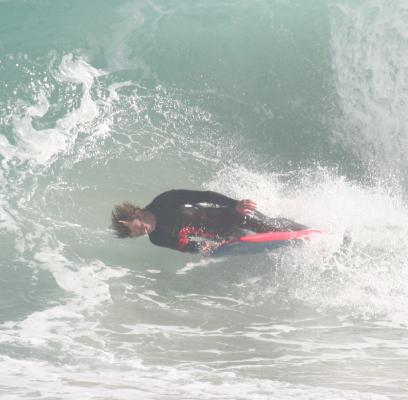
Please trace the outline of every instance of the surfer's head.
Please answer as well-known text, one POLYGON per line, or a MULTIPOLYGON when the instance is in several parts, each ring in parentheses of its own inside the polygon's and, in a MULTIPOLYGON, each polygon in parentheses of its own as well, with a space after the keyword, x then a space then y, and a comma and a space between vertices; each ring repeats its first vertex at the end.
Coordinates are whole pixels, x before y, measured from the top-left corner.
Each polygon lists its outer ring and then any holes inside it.
POLYGON ((136 237, 146 234, 150 234, 156 227, 156 220, 154 215, 150 212, 125 201, 123 204, 115 206, 111 214, 112 227, 119 238, 136 237))

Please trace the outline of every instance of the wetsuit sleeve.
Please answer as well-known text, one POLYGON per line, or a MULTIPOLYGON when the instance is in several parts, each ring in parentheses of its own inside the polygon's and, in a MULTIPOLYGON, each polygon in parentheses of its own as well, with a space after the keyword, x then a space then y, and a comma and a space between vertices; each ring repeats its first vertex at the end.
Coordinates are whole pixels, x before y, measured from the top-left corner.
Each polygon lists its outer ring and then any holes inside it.
POLYGON ((200 245, 198 242, 189 240, 186 236, 185 239, 181 241, 178 238, 164 237, 160 235, 155 235, 151 234, 149 237, 150 241, 154 244, 162 247, 166 247, 172 249, 178 250, 182 252, 196 253, 200 252, 200 245))
POLYGON ((211 191, 202 191, 186 190, 180 189, 182 190, 173 190, 163 193, 155 198, 151 204, 156 207, 162 205, 167 205, 170 203, 174 206, 182 205, 186 204, 209 203, 219 205, 221 206, 234 207, 237 205, 238 201, 224 195, 211 191))

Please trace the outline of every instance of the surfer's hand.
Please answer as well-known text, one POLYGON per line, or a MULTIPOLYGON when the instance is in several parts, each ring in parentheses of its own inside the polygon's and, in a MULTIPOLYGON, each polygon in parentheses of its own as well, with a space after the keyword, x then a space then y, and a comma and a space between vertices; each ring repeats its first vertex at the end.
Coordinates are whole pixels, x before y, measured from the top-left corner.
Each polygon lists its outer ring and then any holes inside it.
POLYGON ((241 214, 244 215, 250 214, 254 212, 254 210, 255 212, 257 207, 255 202, 251 200, 247 199, 246 199, 239 201, 236 206, 236 211, 241 214))

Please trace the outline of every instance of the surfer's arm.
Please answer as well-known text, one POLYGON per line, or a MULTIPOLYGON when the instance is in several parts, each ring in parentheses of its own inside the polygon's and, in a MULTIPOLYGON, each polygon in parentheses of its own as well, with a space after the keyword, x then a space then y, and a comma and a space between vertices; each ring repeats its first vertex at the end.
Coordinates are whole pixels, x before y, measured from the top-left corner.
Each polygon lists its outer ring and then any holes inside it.
POLYGON ((170 204, 174 207, 187 204, 207 203, 235 208, 239 202, 236 200, 216 192, 210 191, 200 191, 180 189, 178 190, 173 190, 165 192, 156 197, 151 204, 155 206, 163 205, 168 205, 170 204))
POLYGON ((179 251, 183 252, 196 253, 200 253, 204 256, 210 256, 214 250, 214 249, 218 247, 222 244, 221 243, 217 243, 204 240, 199 242, 197 241, 190 241, 183 246, 184 247, 179 247, 179 251))
POLYGON ((182 204, 188 204, 207 203, 234 208, 239 214, 245 215, 253 213, 257 207, 255 202, 251 200, 247 199, 242 200, 238 201, 229 197, 216 192, 210 191, 202 191, 180 190, 175 191, 182 201, 182 204))
POLYGON ((162 247, 164 247, 183 252, 193 253, 197 253, 201 252, 201 244, 199 241, 193 240, 187 235, 181 235, 177 237, 167 236, 159 234, 153 234, 155 233, 149 235, 150 241, 155 245, 162 247))
POLYGON ((235 207, 239 201, 236 200, 216 192, 210 191, 204 191, 182 190, 174 191, 178 201, 180 201, 180 204, 190 204, 205 203, 209 203, 222 206, 235 207))
POLYGON ((189 204, 208 203, 235 209, 240 214, 245 215, 253 213, 256 209, 256 203, 248 199, 238 201, 222 194, 211 191, 199 191, 181 189, 177 190, 171 190, 163 193, 156 197, 149 206, 145 207, 148 209, 152 208, 173 207, 189 204))

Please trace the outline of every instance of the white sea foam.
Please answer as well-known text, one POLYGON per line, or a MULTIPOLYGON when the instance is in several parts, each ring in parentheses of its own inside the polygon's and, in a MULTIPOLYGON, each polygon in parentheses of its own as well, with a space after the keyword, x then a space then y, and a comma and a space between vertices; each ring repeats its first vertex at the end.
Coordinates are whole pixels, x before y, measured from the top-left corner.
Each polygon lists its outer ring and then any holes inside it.
POLYGON ((189 262, 183 267, 177 270, 176 274, 184 274, 197 268, 203 268, 207 267, 212 264, 220 262, 220 260, 214 259, 206 259, 204 258, 199 261, 195 262, 189 262))
POLYGON ((118 400, 132 400, 136 398, 145 400, 156 399, 202 399, 245 400, 249 399, 268 400, 390 400, 385 396, 349 390, 342 390, 285 383, 267 379, 244 378, 232 372, 219 372, 215 374, 211 371, 196 369, 176 369, 169 367, 162 367, 155 371, 144 368, 139 363, 134 361, 125 363, 115 370, 108 364, 102 364, 97 371, 84 365, 81 369, 65 366, 56 366, 46 362, 36 362, 28 360, 17 360, 4 356, 0 358, 2 365, 6 367, 0 379, 7 383, 7 399, 19 399, 22 395, 28 398, 43 397, 61 397, 67 400, 72 399, 85 398, 89 399, 106 398, 118 400))
POLYGON ((58 122, 57 125, 61 130, 69 130, 76 126, 94 120, 98 115, 98 109, 92 98, 90 91, 96 78, 104 74, 104 72, 95 68, 83 59, 81 58, 74 58, 72 54, 68 54, 63 57, 57 73, 56 77, 63 82, 71 82, 82 86, 83 94, 81 100, 80 106, 58 122))
MULTIPOLYGON (((128 272, 124 269, 107 267, 101 261, 95 260, 88 263, 80 263, 75 265, 63 255, 63 248, 52 248, 46 247, 34 254, 33 258, 40 268, 51 273, 59 287, 67 292, 70 297, 65 302, 31 314, 24 320, 17 322, 9 322, 3 326, 0 337, 0 342, 10 342, 33 346, 37 348, 49 346, 51 342, 58 343, 63 346, 82 347, 81 343, 76 343, 75 339, 84 335, 89 336, 95 323, 92 317, 97 307, 111 301, 109 285, 108 280, 121 277, 128 272)), ((97 340, 94 334, 90 335, 97 340)))
MULTIPOLYGON (((17 231, 18 227, 16 222, 12 215, 10 213, 8 209, 9 208, 6 199, 1 196, 0 197, 0 229, 3 229, 10 232, 15 231, 17 231)), ((2 172, 0 169, 0 181, 1 183, 3 178, 2 174, 2 172)), ((4 187, 3 192, 4 193, 5 192, 5 188, 4 187)))
POLYGON ((98 116, 98 109, 90 93, 94 80, 103 73, 93 67, 81 58, 75 58, 71 53, 62 57, 61 63, 55 75, 60 82, 69 82, 83 86, 80 106, 56 121, 55 128, 39 130, 33 127, 33 119, 37 117, 43 117, 49 109, 49 101, 44 91, 40 89, 36 95, 37 103, 32 105, 20 104, 21 112, 13 116, 13 127, 16 145, 12 145, 2 135, 0 141, 0 153, 4 158, 3 162, 15 159, 19 162, 29 161, 32 165, 44 165, 54 160, 56 156, 60 153, 69 151, 74 144, 78 133, 76 128, 93 120, 98 116))
MULTIPOLYGON (((383 318, 405 324, 408 317, 408 300, 405 295, 408 290, 408 271, 406 267, 408 260, 408 210, 400 194, 382 186, 366 187, 348 181, 342 177, 324 169, 297 171, 297 177, 258 173, 242 168, 222 170, 209 186, 212 189, 229 188, 229 194, 236 198, 245 198, 250 197, 258 203, 260 209, 270 216, 280 215, 321 230, 325 233, 301 247, 283 253, 280 257, 282 280, 289 279, 289 287, 296 297, 324 308, 333 307, 347 314, 367 318, 383 318), (351 239, 351 243, 343 244, 344 234, 351 239)), ((271 262, 277 261, 272 257, 271 262)), ((258 285, 257 279, 253 284, 258 285)), ((273 280, 272 285, 278 284, 273 280)))

